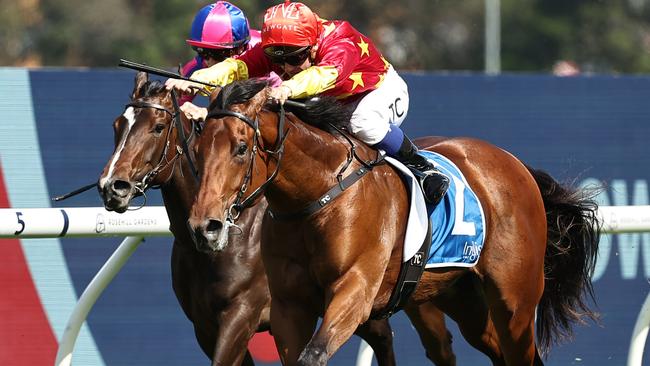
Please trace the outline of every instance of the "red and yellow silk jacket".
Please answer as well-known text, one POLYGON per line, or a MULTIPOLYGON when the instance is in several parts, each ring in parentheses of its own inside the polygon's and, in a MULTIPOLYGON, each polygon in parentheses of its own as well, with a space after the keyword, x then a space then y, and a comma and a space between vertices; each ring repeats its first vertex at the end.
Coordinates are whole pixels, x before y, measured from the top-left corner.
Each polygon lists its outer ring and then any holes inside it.
MULTIPOLYGON (((322 31, 317 42, 318 48, 315 58, 312 62, 312 66, 295 75, 290 79, 283 81, 282 85, 291 88, 291 98, 303 98, 319 94, 329 95, 342 99, 355 96, 375 89, 380 85, 390 65, 376 48, 370 39, 361 34, 346 21, 330 21, 322 20, 322 31)), ((236 80, 242 80, 251 77, 259 77, 268 76, 271 70, 282 76, 283 71, 278 65, 274 65, 264 53, 260 43, 236 59, 228 59, 212 67, 194 72, 192 78, 220 85, 224 85, 236 80)))

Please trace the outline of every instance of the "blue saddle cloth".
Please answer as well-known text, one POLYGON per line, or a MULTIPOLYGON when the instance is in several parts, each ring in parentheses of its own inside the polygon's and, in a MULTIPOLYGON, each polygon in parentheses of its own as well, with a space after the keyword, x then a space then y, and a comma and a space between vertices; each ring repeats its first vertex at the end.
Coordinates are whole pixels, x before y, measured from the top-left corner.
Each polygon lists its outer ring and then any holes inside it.
POLYGON ((427 211, 431 219, 432 229, 432 242, 425 268, 454 266, 459 267, 471 267, 477 263, 483 246, 485 235, 485 219, 481 205, 476 195, 469 186, 465 178, 455 164, 445 157, 439 154, 427 151, 421 151, 420 153, 435 164, 438 169, 450 178, 450 186, 442 201, 433 209, 427 204, 427 211))

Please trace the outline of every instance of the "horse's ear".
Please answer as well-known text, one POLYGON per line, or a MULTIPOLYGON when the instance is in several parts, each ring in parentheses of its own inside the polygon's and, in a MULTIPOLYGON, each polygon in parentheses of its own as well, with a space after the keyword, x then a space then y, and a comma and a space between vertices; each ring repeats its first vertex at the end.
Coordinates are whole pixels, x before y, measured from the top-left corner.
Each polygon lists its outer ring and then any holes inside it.
POLYGON ((254 108, 251 112, 252 114, 256 114, 260 112, 262 108, 266 105, 269 99, 269 95, 271 88, 269 87, 265 87, 259 92, 251 99, 252 103, 249 104, 250 108, 254 108))
POLYGON ((142 87, 148 80, 148 75, 146 72, 140 71, 136 74, 135 81, 135 83, 131 98, 134 100, 140 97, 141 95, 141 91, 142 87))

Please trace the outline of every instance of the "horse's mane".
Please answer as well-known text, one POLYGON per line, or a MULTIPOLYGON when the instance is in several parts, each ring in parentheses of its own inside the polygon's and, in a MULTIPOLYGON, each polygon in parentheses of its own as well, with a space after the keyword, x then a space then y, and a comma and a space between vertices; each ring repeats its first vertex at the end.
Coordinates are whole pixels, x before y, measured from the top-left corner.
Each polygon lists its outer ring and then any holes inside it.
POLYGON ((345 129, 349 122, 352 114, 352 111, 334 97, 328 96, 321 96, 304 100, 305 108, 295 107, 288 107, 288 109, 304 122, 334 134, 340 128, 345 129))
POLYGON ((236 104, 244 103, 248 101, 261 91, 268 86, 268 80, 256 78, 233 82, 223 87, 220 91, 215 99, 209 105, 208 110, 211 111, 214 109, 228 109, 231 105, 236 104))
MULTIPOLYGON (((304 122, 330 132, 336 131, 332 126, 340 128, 347 125, 351 117, 351 110, 337 100, 336 98, 328 96, 322 96, 310 99, 304 101, 305 107, 286 106, 285 109, 291 112, 304 122)), ((234 104, 245 103, 259 93, 269 84, 267 79, 256 79, 254 78, 241 81, 236 81, 223 87, 217 96, 210 104, 208 110, 219 109, 227 109, 234 104)), ((271 110, 278 111, 279 109, 278 105, 268 104, 265 106, 271 110)))

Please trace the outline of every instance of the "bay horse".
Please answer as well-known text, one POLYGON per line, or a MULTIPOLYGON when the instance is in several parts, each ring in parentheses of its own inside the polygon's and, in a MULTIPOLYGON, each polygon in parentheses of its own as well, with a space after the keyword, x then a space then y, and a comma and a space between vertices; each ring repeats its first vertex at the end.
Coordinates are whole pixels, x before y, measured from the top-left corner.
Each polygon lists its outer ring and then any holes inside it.
MULTIPOLYGON (((174 238, 171 261, 173 290, 184 312, 193 324, 196 337, 201 349, 212 361, 212 365, 254 365, 253 360, 247 346, 249 339, 257 332, 269 330, 270 294, 260 252, 261 221, 267 206, 264 199, 241 215, 241 232, 232 230, 228 240, 233 243, 220 251, 197 251, 187 225, 189 211, 198 187, 182 142, 187 135, 188 152, 192 155, 199 127, 196 123, 187 119, 175 106, 172 94, 159 81, 149 80, 146 73, 138 72, 131 98, 124 111, 114 122, 114 137, 115 149, 99 179, 98 188, 107 210, 121 212, 127 210, 133 198, 144 193, 150 187, 160 187, 174 238), (176 124, 175 118, 180 118, 180 125, 176 124)), ((387 320, 377 320, 361 325, 356 333, 371 345, 380 365, 390 366, 395 364, 391 330, 387 320)), ((454 360, 444 321, 440 314, 435 331, 440 333, 441 346, 436 356, 444 360, 454 360)))
MULTIPOLYGON (((314 106, 312 115, 302 119, 270 108, 266 83, 255 79, 229 84, 212 97, 210 109, 196 152, 202 180, 188 219, 198 246, 210 248, 220 245, 221 230, 237 223, 250 206, 265 196, 269 209, 262 224, 262 253, 271 292, 271 325, 283 365, 325 365, 358 326, 384 309, 395 286, 402 261, 402 245, 405 234, 408 193, 402 179, 390 165, 384 164, 376 151, 348 135, 342 128, 349 116, 341 106, 326 99, 314 106), (348 176, 364 171, 368 172, 354 184, 344 187, 348 176), (339 184, 341 193, 335 198, 323 194, 339 184)), ((544 172, 529 168, 513 155, 486 142, 470 138, 433 138, 418 140, 424 148, 441 153, 458 166, 483 205, 486 234, 482 255, 475 266, 426 269, 405 310, 409 316, 426 304, 434 304, 459 322, 460 331, 472 324, 471 317, 478 316, 486 341, 497 354, 492 362, 507 365, 542 365, 541 353, 566 336, 570 336, 574 322, 596 315, 588 308, 586 296, 593 295, 590 279, 597 255, 600 224, 596 216, 596 204, 587 193, 560 184, 544 172), (463 281, 476 292, 468 296, 484 308, 477 314, 461 314, 456 310, 466 307, 464 296, 454 296, 454 286, 463 281), (539 345, 535 339, 535 314, 539 345)), ((417 329, 429 319, 422 315, 410 317, 417 329)))

